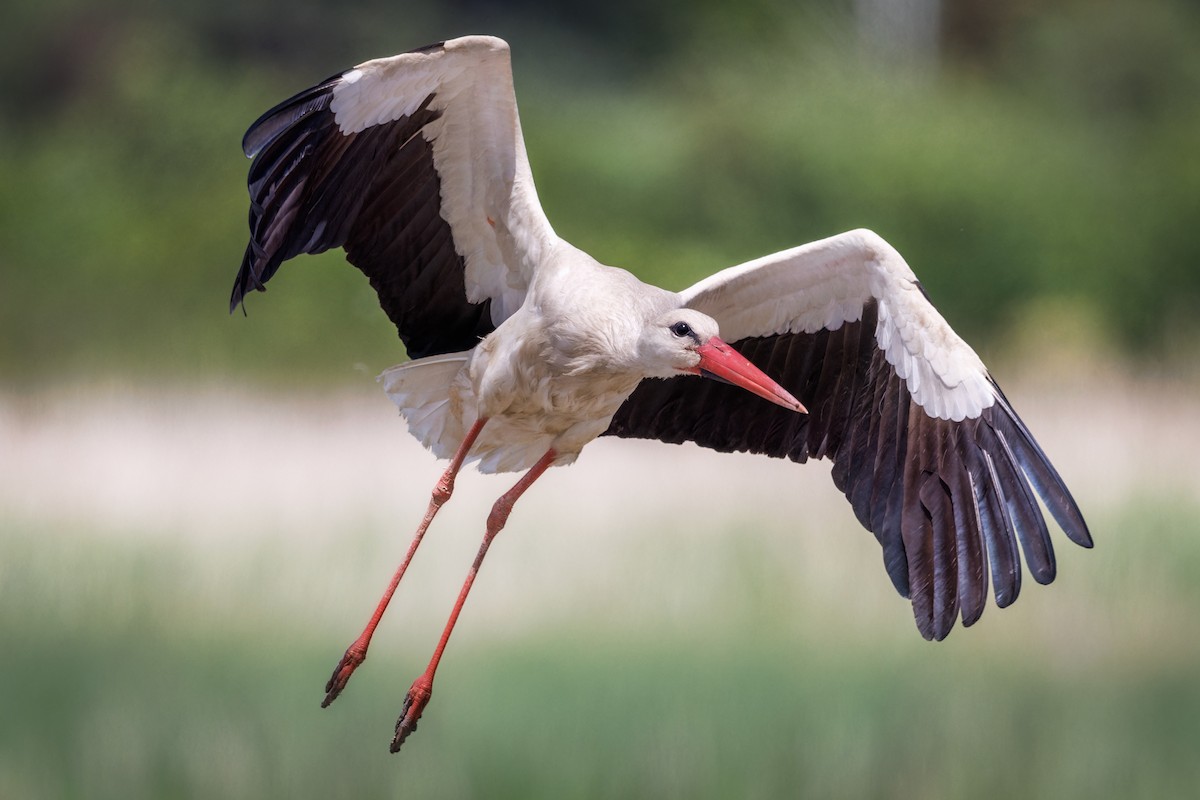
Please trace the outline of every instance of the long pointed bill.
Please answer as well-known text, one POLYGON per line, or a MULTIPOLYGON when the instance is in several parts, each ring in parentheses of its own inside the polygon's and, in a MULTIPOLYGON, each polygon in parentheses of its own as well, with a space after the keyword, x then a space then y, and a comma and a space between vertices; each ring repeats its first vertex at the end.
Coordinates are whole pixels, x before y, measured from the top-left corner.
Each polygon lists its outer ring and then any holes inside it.
POLYGON ((702 376, 722 380, 740 387, 776 404, 797 412, 807 413, 807 409, 790 393, 760 370, 739 353, 719 338, 714 336, 696 350, 701 357, 696 371, 702 376))

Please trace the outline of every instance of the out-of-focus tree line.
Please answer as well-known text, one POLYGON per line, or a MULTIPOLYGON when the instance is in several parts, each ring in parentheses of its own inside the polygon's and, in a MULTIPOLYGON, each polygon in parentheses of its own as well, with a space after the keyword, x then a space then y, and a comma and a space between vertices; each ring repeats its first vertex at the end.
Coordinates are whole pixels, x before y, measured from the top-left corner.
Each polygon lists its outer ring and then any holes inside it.
POLYGON ((1196 355, 1200 276, 1200 6, 1184 0, 1077 0, 1061 3, 911 0, 913 30, 869 0, 796 4, 779 0, 574 3, 364 0, 215 0, 196 4, 75 0, 19 0, 9 5, 0 43, 0 380, 7 384, 104 374, 221 376, 252 369, 267 377, 339 379, 398 361, 403 350, 362 277, 335 254, 302 259, 283 268, 267 294, 249 298, 249 318, 226 316, 226 298, 246 242, 245 162, 238 145, 247 125, 278 100, 356 62, 466 33, 491 32, 511 41, 527 145, 543 203, 558 233, 602 259, 675 289, 726 265, 854 227, 872 227, 904 253, 950 321, 985 352, 1066 339, 1132 355, 1174 358, 1196 355))

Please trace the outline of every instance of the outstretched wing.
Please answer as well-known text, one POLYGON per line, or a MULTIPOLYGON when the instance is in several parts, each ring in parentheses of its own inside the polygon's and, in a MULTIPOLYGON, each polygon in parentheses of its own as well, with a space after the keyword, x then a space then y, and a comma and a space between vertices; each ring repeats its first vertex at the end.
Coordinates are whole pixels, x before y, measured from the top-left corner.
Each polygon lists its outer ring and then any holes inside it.
POLYGON ((691 441, 723 452, 746 451, 803 462, 811 457, 832 459, 834 484, 848 497, 859 520, 881 543, 886 568, 898 592, 911 599, 918 628, 926 638, 944 639, 958 615, 969 626, 981 616, 987 598, 989 566, 997 605, 1006 606, 1018 597, 1021 574, 1018 544, 1036 581, 1047 584, 1056 576, 1052 544, 1034 491, 1072 542, 1091 547, 1090 533, 1065 484, 972 349, 958 337, 931 304, 903 258, 879 236, 860 229, 721 271, 684 292, 685 303, 716 318, 727 341, 807 405, 809 415, 792 414, 728 385, 685 378, 643 382, 614 417, 607 434, 676 442, 691 441))
POLYGON ((242 146, 253 161, 249 175, 251 238, 232 291, 232 311, 250 290, 261 290, 284 261, 299 254, 344 247, 349 261, 366 274, 412 358, 468 349, 520 306, 543 250, 557 240, 537 200, 518 120, 507 44, 499 39, 472 35, 389 58, 370 61, 308 89, 264 114, 247 132, 242 146))

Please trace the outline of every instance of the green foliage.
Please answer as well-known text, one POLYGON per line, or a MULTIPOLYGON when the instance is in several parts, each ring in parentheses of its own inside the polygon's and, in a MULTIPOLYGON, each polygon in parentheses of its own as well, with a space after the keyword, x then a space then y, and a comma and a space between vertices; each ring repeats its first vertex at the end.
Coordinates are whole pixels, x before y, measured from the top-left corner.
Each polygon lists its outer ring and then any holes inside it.
POLYGON ((861 225, 875 229, 903 252, 948 318, 984 350, 998 345, 1037 308, 1070 308, 1098 322, 1103 343, 1141 354, 1195 349, 1200 258, 1200 161, 1194 155, 1200 132, 1200 18, 1191 6, 1169 1, 1077 3, 1012 18, 986 52, 950 48, 936 72, 881 66, 861 47, 838 2, 799 11, 767 0, 743 5, 615 3, 569 11, 526 0, 504 15, 486 4, 296 3, 211 3, 168 12, 127 0, 102 15, 77 0, 18 4, 1 50, 0 139, 0 375, 39 381, 108 372, 214 376, 245 371, 303 381, 375 371, 401 358, 403 351, 363 280, 335 254, 288 263, 265 296, 250 298, 250 319, 225 317, 225 299, 245 243, 245 169, 237 144, 247 124, 272 103, 352 62, 470 31, 496 31, 512 40, 529 151, 544 204, 559 233, 600 257, 674 288, 731 263, 861 225))

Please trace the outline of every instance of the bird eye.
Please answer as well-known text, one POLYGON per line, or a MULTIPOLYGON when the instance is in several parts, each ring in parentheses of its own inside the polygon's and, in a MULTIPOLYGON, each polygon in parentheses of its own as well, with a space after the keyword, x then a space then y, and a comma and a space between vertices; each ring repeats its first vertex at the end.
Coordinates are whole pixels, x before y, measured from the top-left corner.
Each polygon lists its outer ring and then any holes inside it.
POLYGON ((683 321, 679 321, 670 326, 671 332, 677 337, 684 337, 691 336, 693 332, 689 325, 683 321))

